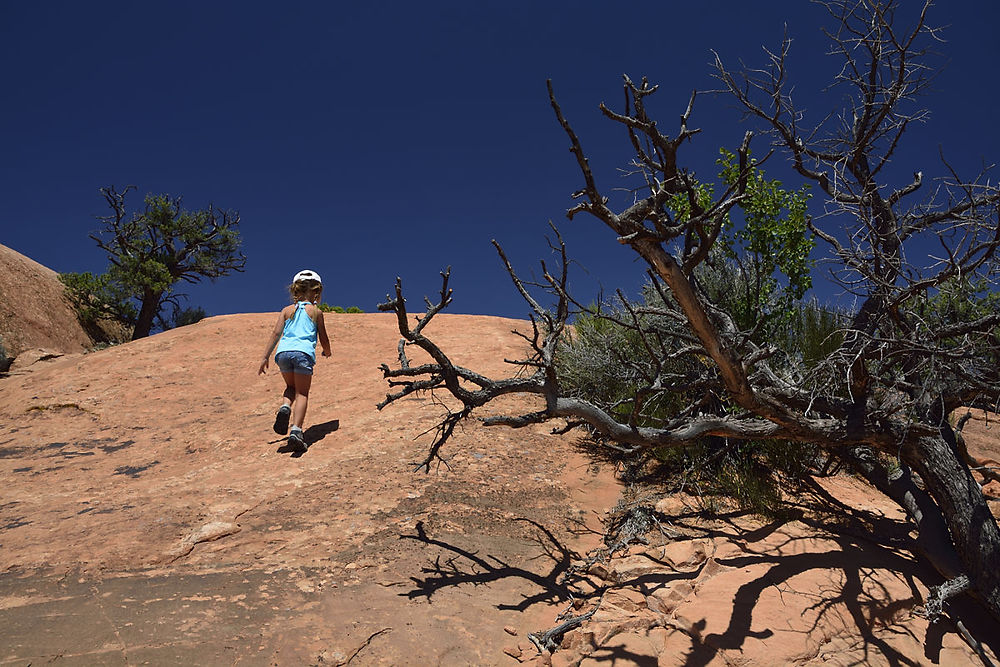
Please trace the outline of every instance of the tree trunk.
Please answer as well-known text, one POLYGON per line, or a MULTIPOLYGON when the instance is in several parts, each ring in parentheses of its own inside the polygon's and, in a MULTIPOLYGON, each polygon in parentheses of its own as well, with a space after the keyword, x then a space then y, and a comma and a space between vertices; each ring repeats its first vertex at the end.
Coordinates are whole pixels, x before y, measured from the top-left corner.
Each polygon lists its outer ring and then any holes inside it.
POLYGON ((162 296, 162 292, 156 292, 146 291, 144 294, 139 314, 136 321, 136 325, 132 336, 132 340, 137 340, 141 338, 149 336, 157 313, 159 309, 160 300, 162 296))
POLYGON ((965 572, 969 576, 974 593, 988 609, 993 617, 1000 620, 1000 528, 991 513, 979 486, 968 469, 943 435, 938 437, 926 436, 914 438, 903 447, 903 460, 919 474, 944 516, 955 548, 965 572))
POLYGON ((864 447, 846 449, 838 454, 848 462, 852 470, 866 479, 869 483, 895 502, 906 511, 911 521, 915 524, 917 533, 914 550, 928 560, 945 579, 952 579, 963 573, 963 565, 954 548, 948 526, 938 506, 925 490, 917 486, 908 467, 904 466, 891 472, 880 463, 871 449, 864 447))

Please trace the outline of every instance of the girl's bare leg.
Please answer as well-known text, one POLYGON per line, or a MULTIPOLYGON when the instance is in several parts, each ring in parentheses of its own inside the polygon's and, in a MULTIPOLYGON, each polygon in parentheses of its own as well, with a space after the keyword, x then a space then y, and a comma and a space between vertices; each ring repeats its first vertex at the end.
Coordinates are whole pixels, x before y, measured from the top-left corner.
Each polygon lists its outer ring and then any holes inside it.
POLYGON ((294 375, 290 373, 281 373, 286 385, 283 395, 283 403, 280 409, 276 412, 273 430, 280 435, 284 435, 288 433, 288 426, 291 415, 291 405, 295 398, 294 375))
POLYGON ((290 372, 286 373, 282 372, 282 376, 286 383, 286 387, 283 393, 283 406, 291 406, 295 397, 295 383, 294 376, 295 374, 290 372))
POLYGON ((294 400, 292 403, 292 425, 296 426, 301 429, 303 424, 308 404, 308 396, 311 385, 312 375, 302 374, 294 374, 294 400))

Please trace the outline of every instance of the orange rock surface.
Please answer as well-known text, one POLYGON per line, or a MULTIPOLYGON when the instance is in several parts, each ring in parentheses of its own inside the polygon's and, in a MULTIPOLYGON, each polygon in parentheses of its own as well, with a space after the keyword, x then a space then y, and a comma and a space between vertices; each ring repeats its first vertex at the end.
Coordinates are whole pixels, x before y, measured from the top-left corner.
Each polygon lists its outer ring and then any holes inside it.
POLYGON ((15 357, 26 350, 39 349, 60 353, 84 352, 93 342, 80 325, 58 279, 58 273, 7 247, 0 244, 0 340, 8 356, 15 357))
MULTIPOLYGON (((283 384, 273 366, 265 378, 255 374, 274 314, 224 315, 102 351, 42 360, 0 382, 0 664, 41 664, 59 658, 74 664, 322 664, 449 665, 580 664, 585 665, 978 664, 974 654, 950 627, 931 627, 916 613, 936 574, 907 554, 796 522, 764 522, 735 514, 708 521, 680 498, 660 504, 673 522, 642 547, 583 578, 565 580, 569 568, 600 542, 600 519, 621 491, 610 470, 590 460, 573 434, 555 436, 545 425, 518 430, 467 423, 444 449, 448 464, 419 474, 412 465, 423 457, 442 407, 430 396, 415 396, 376 411, 387 389, 377 365, 394 360, 398 336, 393 315, 327 315, 335 355, 318 361, 306 426, 310 449, 301 456, 290 454, 270 428, 283 384), (559 651, 540 656, 526 635, 558 625, 557 615, 595 589, 605 590, 599 612, 564 638, 559 651)), ((497 377, 513 372, 501 359, 518 355, 523 341, 509 332, 528 323, 489 317, 440 315, 426 331, 462 364, 497 377)), ((850 477, 823 480, 832 493, 873 516, 897 521, 900 513, 850 477)), ((996 459, 996 429, 974 419, 967 428, 970 445, 996 459)), ((966 604, 963 618, 980 637, 993 643, 1000 634, 966 604)), ((531 398, 513 398, 482 413, 535 409, 531 398)))

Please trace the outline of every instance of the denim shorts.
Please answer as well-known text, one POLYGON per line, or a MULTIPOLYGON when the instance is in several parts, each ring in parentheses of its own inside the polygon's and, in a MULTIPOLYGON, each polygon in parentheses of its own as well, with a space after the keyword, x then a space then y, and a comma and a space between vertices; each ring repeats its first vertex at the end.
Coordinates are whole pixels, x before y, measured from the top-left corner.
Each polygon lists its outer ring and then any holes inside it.
POLYGON ((276 354, 275 362, 282 373, 290 372, 307 375, 313 375, 314 359, 304 352, 298 351, 284 351, 276 354))

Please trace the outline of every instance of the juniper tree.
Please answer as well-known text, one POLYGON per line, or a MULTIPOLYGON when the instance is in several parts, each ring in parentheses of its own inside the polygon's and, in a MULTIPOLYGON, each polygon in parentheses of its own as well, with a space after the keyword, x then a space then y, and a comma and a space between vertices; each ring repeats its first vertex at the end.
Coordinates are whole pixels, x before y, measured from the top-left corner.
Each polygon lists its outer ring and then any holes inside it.
POLYGON ((143 212, 128 213, 125 198, 134 185, 119 191, 113 186, 100 189, 112 213, 99 218, 103 228, 89 236, 107 253, 109 268, 104 274, 65 273, 61 277, 85 324, 106 316, 131 328, 133 340, 148 336, 156 324, 168 329, 170 320, 163 311, 172 305, 174 318, 180 314, 179 296, 174 287, 180 282, 196 283, 205 278, 214 279, 243 269, 246 259, 240 250, 239 213, 209 207, 194 212, 182 209, 181 198, 163 194, 146 196, 143 212))
POLYGON ((681 150, 698 131, 689 127, 695 96, 689 100, 676 133, 668 134, 647 114, 647 101, 658 89, 645 80, 624 79, 625 105, 619 112, 600 105, 603 115, 626 130, 642 192, 635 200, 615 207, 595 176, 581 142, 549 86, 550 103, 584 182, 568 218, 584 215, 601 222, 644 261, 658 298, 655 328, 643 312, 627 306, 616 316, 647 356, 628 391, 614 397, 615 408, 572 391, 559 366, 576 303, 567 291, 567 251, 557 233, 558 266, 542 265, 540 286, 554 297, 554 306, 543 307, 534 285, 520 278, 498 243, 497 253, 532 312, 532 332, 525 335, 530 351, 514 377, 494 379, 454 364, 426 333, 429 322, 452 301, 447 271, 437 300, 411 327, 400 280, 382 308, 396 312, 401 337, 397 367, 382 366, 391 389, 380 409, 416 391, 443 389, 462 404, 443 418, 422 464, 429 468, 458 423, 501 394, 522 393, 540 395, 545 405, 535 412, 486 417, 485 424, 516 427, 555 420, 565 428, 581 425, 622 450, 681 448, 710 437, 735 442, 795 443, 815 447, 850 466, 907 512, 918 534, 910 548, 929 559, 949 582, 936 599, 967 590, 1000 620, 1000 530, 968 465, 956 412, 969 407, 996 411, 1000 398, 1000 317, 997 302, 1000 191, 981 174, 967 180, 946 164, 933 184, 916 164, 910 181, 894 186, 888 167, 909 126, 927 112, 918 104, 933 72, 926 49, 938 34, 927 22, 928 1, 906 27, 896 15, 900 3, 890 0, 834 0, 825 3, 835 26, 827 34, 842 65, 835 82, 849 103, 809 125, 789 94, 790 39, 771 52, 766 67, 734 72, 718 57, 714 68, 725 89, 790 160, 796 174, 819 191, 826 214, 810 219, 795 201, 785 200, 822 246, 818 249, 851 300, 838 311, 835 334, 810 344, 810 352, 795 354, 777 338, 761 335, 761 324, 778 315, 759 300, 728 300, 704 275, 721 250, 744 268, 767 246, 788 250, 788 263, 774 255, 759 277, 785 275, 785 288, 807 283, 802 260, 805 246, 787 243, 807 237, 769 226, 771 215, 749 216, 743 237, 726 230, 733 214, 766 191, 750 153, 751 131, 731 154, 727 175, 709 189, 683 167, 681 150), (432 361, 411 366, 406 346, 419 346, 432 361), (917 252, 930 241, 936 252, 917 252))

